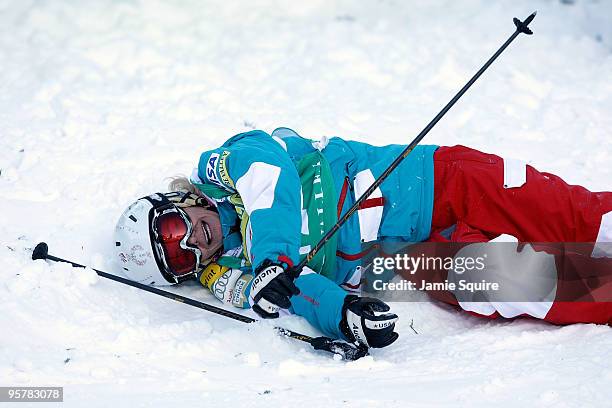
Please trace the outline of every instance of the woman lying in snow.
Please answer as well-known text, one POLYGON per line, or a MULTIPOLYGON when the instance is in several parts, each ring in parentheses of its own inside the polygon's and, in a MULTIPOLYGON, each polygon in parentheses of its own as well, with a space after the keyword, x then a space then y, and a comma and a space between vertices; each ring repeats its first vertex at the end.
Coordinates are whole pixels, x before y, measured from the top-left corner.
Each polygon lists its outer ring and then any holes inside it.
MULTIPOLYGON (((124 272, 135 281, 155 285, 170 285, 196 277, 221 301, 242 308, 252 307, 262 318, 275 318, 285 309, 302 316, 327 335, 376 347, 386 347, 398 338, 394 330, 397 318, 381 300, 358 296, 362 283, 364 244, 388 242, 487 242, 505 233, 521 242, 589 242, 589 258, 609 260, 612 255, 608 242, 612 242, 612 192, 595 193, 579 186, 570 186, 554 175, 540 172, 525 164, 463 147, 417 146, 395 171, 371 195, 295 280, 289 271, 405 148, 401 144, 377 147, 336 137, 313 142, 284 127, 269 134, 258 130, 235 135, 217 149, 204 152, 190 179, 176 179, 170 186, 174 192, 141 198, 124 212, 116 228, 116 247, 124 272)), ((528 315, 559 324, 590 322, 604 324, 612 322, 612 269, 598 275, 578 278, 589 280, 586 296, 574 298, 591 301, 568 302, 564 284, 555 285, 550 302, 475 302, 462 302, 447 291, 436 297, 482 315, 511 317, 528 315)), ((433 282, 447 279, 438 272, 422 278, 433 282)), ((558 282, 569 281, 559 274, 558 282)))

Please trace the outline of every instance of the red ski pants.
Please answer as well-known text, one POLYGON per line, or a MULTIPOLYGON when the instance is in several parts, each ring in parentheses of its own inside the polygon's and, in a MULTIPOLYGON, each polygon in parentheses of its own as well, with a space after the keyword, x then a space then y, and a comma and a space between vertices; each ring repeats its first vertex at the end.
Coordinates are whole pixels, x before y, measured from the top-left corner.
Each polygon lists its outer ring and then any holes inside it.
MULTIPOLYGON (((526 165, 526 182, 519 187, 504 188, 504 160, 498 156, 484 153, 462 146, 449 147, 441 147, 434 153, 434 204, 432 224, 432 240, 439 238, 442 231, 455 226, 450 240, 457 242, 484 242, 503 234, 513 235, 521 242, 595 242, 600 234, 603 215, 612 212, 612 192, 592 192, 583 187, 568 184, 553 174, 541 172, 530 166, 526 165)), ((612 302, 560 302, 556 301, 543 320, 558 324, 565 324, 581 322, 612 323, 612 302)), ((592 291, 603 290, 612 294, 612 258, 603 278, 599 279, 592 291)))

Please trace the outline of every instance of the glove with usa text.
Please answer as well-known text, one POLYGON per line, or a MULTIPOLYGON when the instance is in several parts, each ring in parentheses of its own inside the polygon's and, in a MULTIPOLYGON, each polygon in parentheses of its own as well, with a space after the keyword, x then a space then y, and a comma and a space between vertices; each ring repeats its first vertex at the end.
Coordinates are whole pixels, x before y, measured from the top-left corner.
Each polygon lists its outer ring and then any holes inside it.
POLYGON ((395 323, 398 319, 397 315, 393 313, 389 313, 390 307, 385 303, 378 299, 366 297, 360 297, 353 295, 347 295, 344 301, 342 312, 342 319, 340 323, 340 329, 349 341, 358 343, 367 347, 380 348, 385 347, 393 343, 399 337, 398 333, 394 332, 395 327, 395 323))
POLYGON ((250 295, 253 305, 252 309, 261 317, 265 319, 272 318, 279 318, 279 309, 288 309, 291 305, 290 298, 300 293, 291 276, 282 266, 268 262, 264 262, 258 269, 250 290, 250 295))

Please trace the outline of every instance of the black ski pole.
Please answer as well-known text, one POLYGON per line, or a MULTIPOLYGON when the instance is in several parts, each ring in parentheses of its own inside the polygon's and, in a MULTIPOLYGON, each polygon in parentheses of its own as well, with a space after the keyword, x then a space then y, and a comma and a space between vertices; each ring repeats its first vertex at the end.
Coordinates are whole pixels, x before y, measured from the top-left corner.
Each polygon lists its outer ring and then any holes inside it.
MULTIPOLYGON (((258 320, 202 302, 154 287, 146 285, 112 274, 108 273, 92 268, 99 276, 111 280, 146 291, 172 300, 192 306, 226 317, 245 323, 252 323, 258 320)), ((339 355, 344 359, 353 361, 367 355, 368 351, 367 347, 352 344, 322 336, 316 338, 287 329, 279 327, 274 327, 278 332, 284 336, 308 343, 316 349, 330 352, 339 355)), ((41 241, 34 249, 32 255, 33 260, 40 259, 68 263, 75 267, 85 268, 85 266, 59 257, 54 256, 48 253, 48 245, 41 241)))
POLYGON ((319 241, 293 270, 294 277, 298 277, 303 268, 311 261, 327 242, 359 207, 382 183, 388 176, 412 151, 416 145, 418 145, 427 134, 484 72, 520 33, 530 35, 534 33, 527 27, 535 17, 537 12, 534 12, 523 21, 521 21, 517 18, 512 19, 517 29, 494 54, 461 89, 414 139, 388 167, 356 201, 353 205, 319 241))

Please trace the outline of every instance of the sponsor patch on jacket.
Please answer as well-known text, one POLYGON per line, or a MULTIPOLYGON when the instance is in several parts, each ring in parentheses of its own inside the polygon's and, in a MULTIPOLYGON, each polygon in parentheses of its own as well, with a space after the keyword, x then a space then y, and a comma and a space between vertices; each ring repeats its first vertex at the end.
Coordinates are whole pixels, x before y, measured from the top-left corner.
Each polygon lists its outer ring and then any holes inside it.
POLYGON ((219 162, 220 157, 218 153, 212 153, 209 158, 206 165, 206 176, 209 181, 217 185, 222 186, 222 185, 217 176, 217 170, 219 162))
POLYGON ((249 308, 250 306, 248 299, 248 292, 249 284, 253 278, 253 275, 244 274, 237 281, 233 291, 231 303, 236 307, 243 308, 249 308))
POLYGON ((210 263, 204 270, 200 276, 200 281, 203 286, 207 287, 212 291, 212 285, 230 268, 223 266, 216 263, 210 263))
POLYGON ((232 269, 229 269, 214 282, 211 288, 213 295, 220 300, 225 303, 230 303, 232 298, 232 286, 234 285, 236 278, 236 274, 240 275, 240 272, 232 269))
POLYGON ((226 187, 231 188, 229 189, 235 190, 234 182, 231 178, 228 171, 227 166, 227 159, 230 155, 230 151, 224 150, 221 155, 219 161, 218 167, 220 179, 221 183, 226 187))

